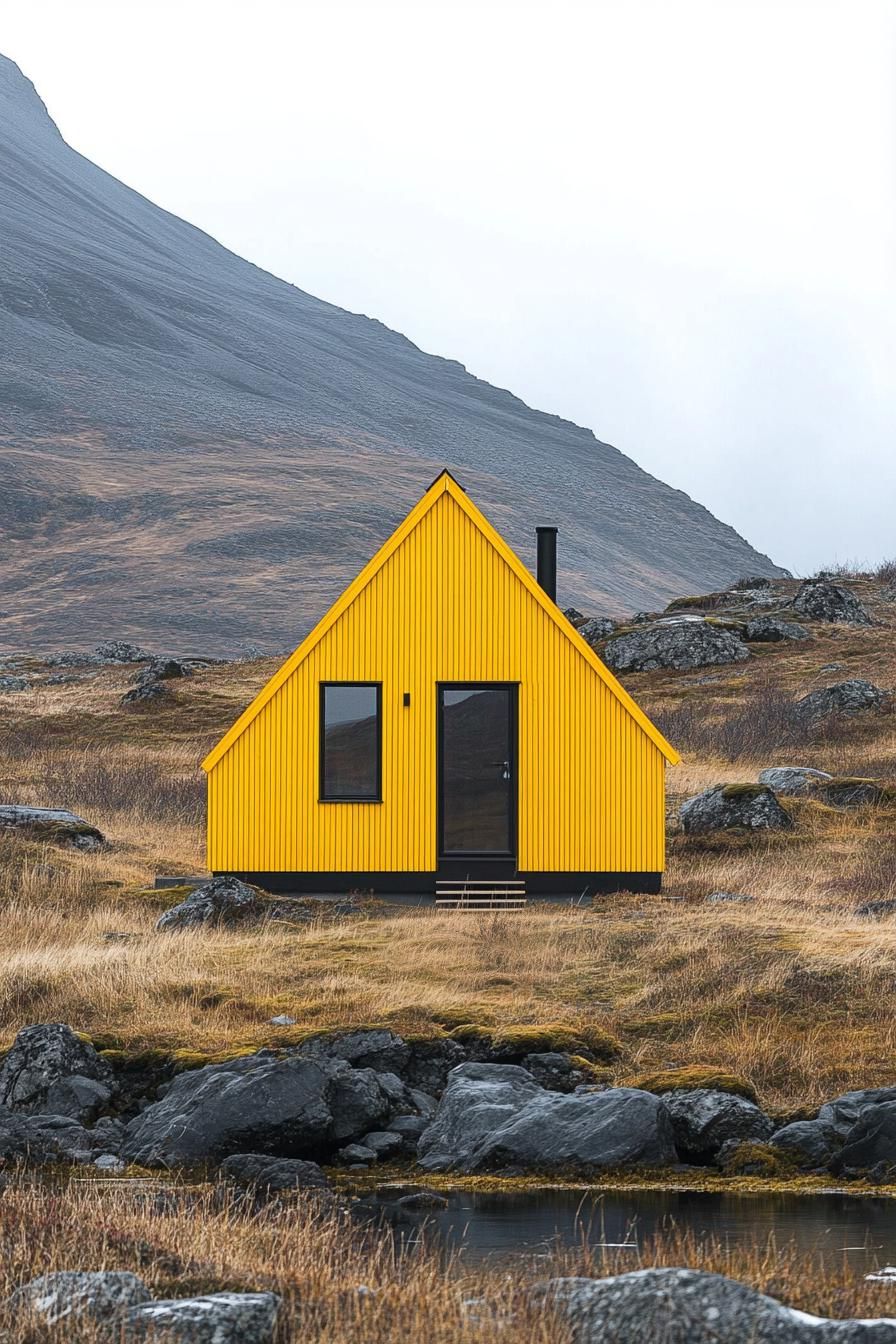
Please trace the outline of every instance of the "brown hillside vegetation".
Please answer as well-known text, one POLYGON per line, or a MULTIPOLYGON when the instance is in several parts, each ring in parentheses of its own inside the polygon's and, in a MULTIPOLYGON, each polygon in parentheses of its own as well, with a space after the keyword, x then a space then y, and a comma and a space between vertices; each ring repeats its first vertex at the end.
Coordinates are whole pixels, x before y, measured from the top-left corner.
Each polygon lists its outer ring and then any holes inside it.
POLYGON ((861 902, 896 896, 896 805, 840 810, 810 799, 784 799, 796 828, 767 836, 684 837, 674 820, 679 800, 713 783, 751 781, 769 764, 808 764, 842 775, 892 780, 896 770, 896 719, 890 710, 870 712, 798 735, 780 706, 816 687, 857 675, 896 688, 895 607, 881 598, 881 585, 868 579, 851 584, 879 622, 869 627, 811 625, 812 641, 752 646, 753 658, 728 668, 633 675, 626 683, 684 753, 684 764, 669 773, 670 866, 662 896, 609 896, 586 908, 532 906, 524 914, 477 916, 400 909, 363 899, 356 915, 240 932, 155 933, 153 924, 172 896, 149 890, 155 873, 202 873, 203 754, 274 670, 271 660, 213 667, 174 685, 170 700, 124 710, 118 702, 134 669, 91 669, 72 685, 46 685, 46 669, 33 666, 34 688, 0 699, 0 793, 2 800, 71 807, 108 834, 110 847, 92 856, 5 835, 0 849, 0 1035, 5 1043, 28 1021, 66 1021, 114 1050, 176 1052, 185 1066, 220 1054, 295 1040, 311 1031, 378 1022, 405 1033, 438 1034, 471 1023, 487 1029, 533 1027, 611 1034, 621 1045, 617 1058, 601 1066, 615 1082, 687 1065, 743 1074, 766 1105, 783 1111, 812 1104, 849 1088, 893 1083, 896 919, 869 920, 855 914, 861 902), (715 890, 755 896, 746 904, 705 904, 715 890), (273 1028, 269 1018, 284 1013, 298 1019, 294 1028, 273 1028))

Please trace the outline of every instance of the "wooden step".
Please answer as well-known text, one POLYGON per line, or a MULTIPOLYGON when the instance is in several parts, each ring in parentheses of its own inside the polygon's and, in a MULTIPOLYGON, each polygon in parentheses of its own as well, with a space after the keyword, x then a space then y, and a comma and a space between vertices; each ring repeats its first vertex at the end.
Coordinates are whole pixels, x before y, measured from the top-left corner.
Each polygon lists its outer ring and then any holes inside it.
POLYGON ((526 907, 525 881, 521 879, 497 879, 485 880, 445 879, 436 883, 435 903, 438 908, 446 910, 477 912, 503 910, 517 910, 526 907))

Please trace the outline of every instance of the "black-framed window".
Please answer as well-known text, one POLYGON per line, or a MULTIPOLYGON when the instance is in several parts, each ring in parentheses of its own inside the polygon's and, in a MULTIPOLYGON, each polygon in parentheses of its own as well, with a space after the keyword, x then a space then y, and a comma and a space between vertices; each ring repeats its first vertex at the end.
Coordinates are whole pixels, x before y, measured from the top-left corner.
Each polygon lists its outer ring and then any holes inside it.
POLYGON ((320 690, 320 799, 327 802, 346 801, 378 802, 381 798, 382 691, 381 682, 322 682, 320 690))

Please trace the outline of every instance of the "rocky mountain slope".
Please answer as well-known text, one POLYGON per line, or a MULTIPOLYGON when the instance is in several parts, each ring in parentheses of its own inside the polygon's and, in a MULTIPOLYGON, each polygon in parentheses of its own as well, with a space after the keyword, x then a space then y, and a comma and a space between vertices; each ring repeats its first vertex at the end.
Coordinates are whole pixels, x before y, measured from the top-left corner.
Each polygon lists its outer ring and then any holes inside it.
POLYGON ((561 601, 616 614, 747 575, 780 573, 772 563, 685 494, 669 488, 587 430, 537 411, 366 317, 345 312, 265 273, 109 176, 66 145, 32 85, 12 62, 0 57, 0 543, 0 647, 88 646, 107 633, 224 653, 247 641, 276 649, 293 643, 332 600, 444 464, 453 469, 527 561, 533 559, 533 524, 552 520, 561 528, 561 601))

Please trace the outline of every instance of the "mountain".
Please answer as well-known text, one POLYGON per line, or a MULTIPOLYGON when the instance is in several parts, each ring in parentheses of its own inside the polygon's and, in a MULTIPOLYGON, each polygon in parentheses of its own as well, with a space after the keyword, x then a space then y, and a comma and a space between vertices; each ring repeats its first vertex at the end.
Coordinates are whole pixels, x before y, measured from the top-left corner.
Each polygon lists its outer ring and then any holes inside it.
POLYGON ((587 430, 530 408, 517 398, 472 376, 458 363, 429 355, 377 321, 338 309, 264 272, 108 175, 65 144, 35 89, 11 60, 0 61, 0 648, 84 647, 113 634, 153 645, 225 653, 248 641, 273 650, 292 645, 334 598, 444 465, 450 467, 526 560, 534 564, 534 523, 553 522, 560 526, 560 599, 591 613, 651 607, 675 594, 714 587, 745 574, 783 572, 688 496, 663 484, 587 430))

